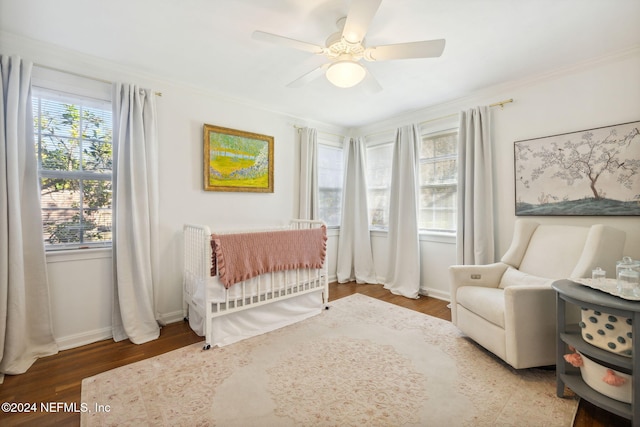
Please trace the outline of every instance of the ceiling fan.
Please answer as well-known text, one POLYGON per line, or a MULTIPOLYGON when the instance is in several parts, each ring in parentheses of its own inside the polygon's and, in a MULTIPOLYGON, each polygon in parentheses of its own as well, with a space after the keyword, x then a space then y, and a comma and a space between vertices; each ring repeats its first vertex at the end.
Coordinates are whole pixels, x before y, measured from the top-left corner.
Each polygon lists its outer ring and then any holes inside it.
POLYGON ((262 31, 255 31, 252 36, 255 40, 260 40, 328 57, 330 61, 305 74, 287 85, 287 87, 301 87, 315 79, 324 73, 329 81, 337 87, 346 88, 354 86, 362 82, 367 75, 370 82, 370 87, 374 92, 382 89, 375 79, 360 62, 363 58, 367 61, 381 61, 401 59, 441 57, 446 41, 442 39, 366 47, 364 38, 382 0, 352 0, 348 15, 337 21, 338 31, 332 34, 326 39, 325 46, 318 45, 262 31))

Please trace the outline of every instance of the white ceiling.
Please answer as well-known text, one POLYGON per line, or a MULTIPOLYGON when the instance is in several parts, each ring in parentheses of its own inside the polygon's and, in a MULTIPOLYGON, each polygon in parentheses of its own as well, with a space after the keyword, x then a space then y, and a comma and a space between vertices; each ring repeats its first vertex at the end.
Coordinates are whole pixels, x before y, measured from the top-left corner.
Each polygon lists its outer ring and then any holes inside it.
POLYGON ((640 46, 640 0, 383 0, 367 34, 367 45, 377 45, 445 38, 446 46, 441 58, 402 60, 364 64, 383 87, 383 92, 368 94, 361 85, 348 89, 334 88, 323 76, 303 88, 293 89, 284 86, 327 60, 323 57, 254 40, 250 36, 255 29, 323 45, 327 36, 336 31, 335 21, 348 12, 350 0, 0 0, 0 30, 62 46, 71 50, 100 57, 139 71, 267 108, 296 116, 345 127, 357 127, 405 112, 452 100, 489 86, 546 72, 622 50, 640 46))

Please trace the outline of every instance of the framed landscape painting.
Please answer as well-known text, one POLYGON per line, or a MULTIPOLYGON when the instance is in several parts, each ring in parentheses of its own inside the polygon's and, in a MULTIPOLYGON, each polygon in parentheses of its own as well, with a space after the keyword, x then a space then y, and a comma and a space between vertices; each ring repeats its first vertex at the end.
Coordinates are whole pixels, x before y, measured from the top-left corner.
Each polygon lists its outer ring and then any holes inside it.
POLYGON ((204 124, 204 189, 208 191, 251 192, 259 192, 274 193, 273 174, 274 137, 204 124))
POLYGON ((640 215, 640 121, 528 140, 516 141, 514 145, 515 189, 515 215, 596 216, 627 216, 640 215))

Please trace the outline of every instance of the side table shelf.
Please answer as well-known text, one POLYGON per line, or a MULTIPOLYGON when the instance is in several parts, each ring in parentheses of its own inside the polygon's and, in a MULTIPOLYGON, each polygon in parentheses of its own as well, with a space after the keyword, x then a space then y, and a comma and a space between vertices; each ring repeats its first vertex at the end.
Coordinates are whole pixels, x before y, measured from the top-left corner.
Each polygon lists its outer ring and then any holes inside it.
POLYGON ((632 331, 634 335, 640 328, 640 302, 626 300, 573 282, 569 280, 560 280, 551 284, 557 295, 557 354, 556 361, 557 383, 557 395, 563 398, 565 385, 582 398, 601 408, 620 416, 631 420, 634 426, 640 426, 640 339, 633 339, 632 357, 625 357, 594 346, 583 340, 579 326, 575 323, 567 322, 567 303, 578 307, 582 307, 632 319, 632 331), (572 346, 578 351, 601 365, 627 374, 632 375, 632 396, 630 404, 613 399, 598 392, 585 383, 578 368, 573 367, 564 360, 564 356, 567 352, 567 346, 572 346))
POLYGON ((594 346, 584 341, 578 326, 574 324, 567 327, 567 329, 576 331, 561 333, 560 335, 561 341, 573 347, 577 350, 584 354, 587 354, 600 361, 604 365, 617 370, 631 375, 633 370, 633 362, 632 358, 618 355, 594 346))
MULTIPOLYGON (((578 371, 574 373, 566 373, 560 375, 562 382, 570 389, 579 396, 599 407, 624 418, 631 419, 632 415, 631 405, 626 403, 615 400, 601 394, 586 384, 578 371)), ((559 397, 563 397, 561 394, 559 397)))

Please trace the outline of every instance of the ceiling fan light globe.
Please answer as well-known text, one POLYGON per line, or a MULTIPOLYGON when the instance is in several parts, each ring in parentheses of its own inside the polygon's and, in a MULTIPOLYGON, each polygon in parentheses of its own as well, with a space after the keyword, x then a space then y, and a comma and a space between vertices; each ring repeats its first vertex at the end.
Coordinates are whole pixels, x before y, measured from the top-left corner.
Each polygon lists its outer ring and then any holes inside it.
POLYGON ((330 65, 326 72, 327 79, 334 85, 341 88, 347 88, 355 86, 363 80, 366 75, 366 71, 364 67, 358 63, 350 60, 344 60, 342 61, 337 61, 330 65))

